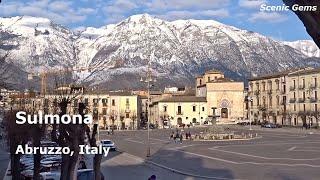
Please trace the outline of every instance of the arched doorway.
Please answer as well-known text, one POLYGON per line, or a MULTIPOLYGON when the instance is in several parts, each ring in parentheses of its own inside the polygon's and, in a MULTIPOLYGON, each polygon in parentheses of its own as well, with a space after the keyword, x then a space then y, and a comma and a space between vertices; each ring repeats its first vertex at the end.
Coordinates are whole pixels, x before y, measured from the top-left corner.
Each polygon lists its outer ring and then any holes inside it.
POLYGON ((221 108, 221 118, 228 118, 228 108, 221 108))
POLYGON ((178 117, 180 118, 177 118, 177 125, 181 125, 182 123, 182 118, 178 117))
POLYGON ((195 118, 193 118, 192 121, 192 123, 197 123, 197 119, 195 118))

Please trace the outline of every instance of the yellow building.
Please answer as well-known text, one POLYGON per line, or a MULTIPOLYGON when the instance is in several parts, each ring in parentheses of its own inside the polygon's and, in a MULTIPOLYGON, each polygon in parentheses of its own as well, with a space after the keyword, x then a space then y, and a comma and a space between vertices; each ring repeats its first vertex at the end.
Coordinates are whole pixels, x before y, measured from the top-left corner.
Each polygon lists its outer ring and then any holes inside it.
POLYGON ((187 125, 190 124, 198 124, 202 123, 206 120, 207 116, 206 97, 186 96, 173 96, 171 97, 167 97, 160 100, 153 104, 157 108, 152 108, 151 112, 153 121, 156 120, 160 127, 163 126, 179 126, 183 124, 187 125), (153 118, 158 117, 155 119, 153 118))
POLYGON ((305 69, 305 70, 293 72, 288 74, 287 80, 287 84, 288 106, 288 112, 286 120, 286 124, 289 125, 300 126, 302 125, 319 126, 318 121, 320 114, 318 107, 319 103, 318 95, 319 89, 320 69, 305 69))
POLYGON ((250 119, 257 122, 267 121, 278 124, 292 126, 301 126, 305 125, 318 126, 318 120, 319 116, 318 105, 319 104, 318 95, 320 73, 320 69, 306 68, 302 68, 298 69, 294 69, 278 73, 257 77, 251 78, 249 81, 249 97, 251 98, 251 102, 249 103, 250 119))
MULTIPOLYGON (((81 102, 85 103, 87 108, 86 111, 87 114, 92 114, 94 121, 99 123, 100 128, 109 128, 113 127, 117 129, 136 129, 139 127, 140 119, 140 100, 138 95, 134 95, 129 92, 108 92, 104 93, 87 93, 74 96, 75 95, 65 95, 66 97, 68 96, 71 98, 71 102, 69 104, 67 113, 72 114, 78 114, 78 103, 81 102)), ((47 112, 52 113, 57 113, 58 109, 56 103, 63 96, 57 95, 46 95, 45 99, 44 97, 43 109, 47 109, 47 112)))

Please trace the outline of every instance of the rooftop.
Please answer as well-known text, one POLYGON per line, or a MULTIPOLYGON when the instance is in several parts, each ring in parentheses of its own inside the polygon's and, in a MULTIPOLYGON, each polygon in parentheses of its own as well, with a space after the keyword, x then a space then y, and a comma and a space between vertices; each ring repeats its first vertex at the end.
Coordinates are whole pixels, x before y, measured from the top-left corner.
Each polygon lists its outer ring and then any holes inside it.
POLYGON ((189 96, 171 96, 173 97, 164 98, 159 101, 160 102, 207 102, 207 101, 205 97, 189 96))
POLYGON ((290 69, 283 71, 275 73, 262 75, 257 77, 253 77, 248 80, 250 81, 261 80, 265 79, 278 78, 284 76, 286 76, 290 74, 291 76, 294 73, 299 73, 297 72, 301 73, 305 71, 315 70, 315 69, 308 67, 304 67, 306 68, 300 68, 290 69))
POLYGON ((223 74, 221 71, 217 70, 213 70, 215 69, 207 71, 206 70, 205 74, 223 74))

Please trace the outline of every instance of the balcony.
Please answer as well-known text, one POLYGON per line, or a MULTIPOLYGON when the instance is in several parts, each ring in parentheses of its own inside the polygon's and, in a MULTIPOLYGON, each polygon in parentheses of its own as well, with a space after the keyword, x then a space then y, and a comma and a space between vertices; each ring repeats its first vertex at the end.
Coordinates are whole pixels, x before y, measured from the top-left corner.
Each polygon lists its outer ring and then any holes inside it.
POLYGON ((291 86, 290 89, 290 91, 295 91, 296 87, 295 86, 291 86))
POLYGON ((281 90, 280 93, 282 94, 286 94, 286 91, 285 90, 281 90))
POLYGON ((103 107, 107 107, 108 106, 107 103, 102 103, 103 107))
POLYGON ((299 98, 298 102, 301 103, 305 102, 305 98, 299 98))
POLYGON ((305 89, 305 86, 303 85, 301 86, 299 86, 299 90, 301 90, 305 89))
POLYGON ((317 88, 317 84, 311 84, 310 87, 310 89, 316 89, 317 88))
POLYGON ((177 113, 175 114, 179 115, 183 115, 183 112, 181 111, 177 111, 177 113))
POLYGON ((310 98, 310 102, 313 103, 317 102, 318 100, 319 99, 312 97, 314 98, 310 98))
POLYGON ((293 98, 288 101, 291 103, 295 103, 296 102, 296 98, 293 98))
POLYGON ((254 93, 254 95, 258 96, 260 94, 260 90, 255 90, 254 93))
POLYGON ((126 110, 125 108, 125 113, 130 113, 131 111, 131 110, 127 108, 126 110))
POLYGON ((267 92, 270 96, 272 94, 272 90, 267 90, 267 92))
POLYGON ((93 106, 96 107, 98 106, 98 103, 93 103, 93 106))

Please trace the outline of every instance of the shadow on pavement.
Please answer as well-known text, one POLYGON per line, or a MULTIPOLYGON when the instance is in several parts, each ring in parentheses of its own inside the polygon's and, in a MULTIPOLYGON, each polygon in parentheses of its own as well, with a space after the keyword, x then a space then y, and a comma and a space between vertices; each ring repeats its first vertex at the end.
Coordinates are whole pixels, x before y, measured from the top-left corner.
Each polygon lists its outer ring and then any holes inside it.
POLYGON ((146 180, 153 174, 157 176, 157 180, 161 179, 164 180, 183 180, 218 179, 222 179, 226 180, 230 179, 234 179, 233 173, 227 169, 214 169, 206 167, 203 162, 202 158, 189 157, 182 152, 170 151, 166 150, 162 150, 152 155, 149 160, 167 167, 189 174, 193 174, 203 176, 217 177, 215 178, 207 178, 196 176, 191 176, 174 172, 168 169, 162 168, 152 164, 144 162, 144 160, 135 156, 125 153, 115 152, 111 152, 108 157, 104 159, 101 165, 102 171, 107 179, 118 180, 133 179, 146 180))

